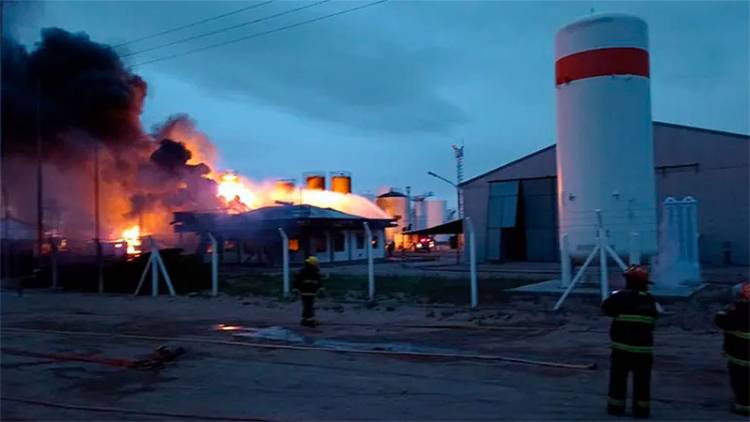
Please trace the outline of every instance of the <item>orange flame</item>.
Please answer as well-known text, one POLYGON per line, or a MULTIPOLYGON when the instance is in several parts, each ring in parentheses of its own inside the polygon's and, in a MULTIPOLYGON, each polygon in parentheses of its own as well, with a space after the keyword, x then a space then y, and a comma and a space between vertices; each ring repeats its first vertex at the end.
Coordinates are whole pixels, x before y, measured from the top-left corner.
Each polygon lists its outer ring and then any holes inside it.
POLYGON ((269 181, 257 183, 241 177, 233 173, 225 173, 218 176, 218 191, 217 195, 223 202, 227 212, 233 214, 245 212, 262 207, 279 205, 279 203, 304 204, 325 208, 331 208, 338 211, 369 218, 389 218, 387 214, 367 198, 354 194, 347 194, 324 190, 296 189, 289 189, 269 181))
POLYGON ((138 225, 134 225, 123 230, 121 234, 121 239, 118 239, 118 241, 122 241, 126 243, 127 247, 126 251, 128 255, 134 255, 142 253, 140 247, 142 244, 140 237, 140 228, 138 225))

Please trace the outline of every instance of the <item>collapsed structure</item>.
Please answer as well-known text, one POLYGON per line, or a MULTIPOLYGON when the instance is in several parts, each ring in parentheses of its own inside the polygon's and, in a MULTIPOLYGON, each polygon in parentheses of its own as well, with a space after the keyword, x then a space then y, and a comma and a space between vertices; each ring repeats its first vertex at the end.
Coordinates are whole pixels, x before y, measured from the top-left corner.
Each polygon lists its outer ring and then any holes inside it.
POLYGON ((308 256, 316 256, 320 262, 329 263, 367 259, 365 222, 372 233, 373 258, 383 258, 385 254, 384 241, 386 228, 391 227, 393 219, 387 218, 369 218, 345 213, 329 208, 322 208, 310 205, 283 205, 262 208, 238 214, 188 212, 175 212, 174 219, 175 232, 179 234, 192 233, 198 236, 197 252, 206 253, 211 243, 209 234, 216 239, 225 262, 249 263, 263 265, 277 265, 282 262, 283 240, 280 229, 288 239, 289 258, 291 263, 300 263, 308 256))

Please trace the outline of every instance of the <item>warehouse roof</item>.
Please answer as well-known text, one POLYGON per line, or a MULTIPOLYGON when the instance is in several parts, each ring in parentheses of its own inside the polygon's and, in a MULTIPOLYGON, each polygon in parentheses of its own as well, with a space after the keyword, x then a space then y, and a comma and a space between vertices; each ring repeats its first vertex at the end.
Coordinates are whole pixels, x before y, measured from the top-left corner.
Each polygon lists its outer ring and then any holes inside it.
MULTIPOLYGON (((513 165, 532 157, 540 154, 556 147, 556 143, 548 146, 509 162, 462 182, 459 186, 463 186, 492 173, 513 165)), ((654 127, 655 126, 669 127, 679 129, 686 129, 694 131, 704 132, 708 133, 748 139, 750 135, 716 130, 664 122, 653 122, 654 127)))

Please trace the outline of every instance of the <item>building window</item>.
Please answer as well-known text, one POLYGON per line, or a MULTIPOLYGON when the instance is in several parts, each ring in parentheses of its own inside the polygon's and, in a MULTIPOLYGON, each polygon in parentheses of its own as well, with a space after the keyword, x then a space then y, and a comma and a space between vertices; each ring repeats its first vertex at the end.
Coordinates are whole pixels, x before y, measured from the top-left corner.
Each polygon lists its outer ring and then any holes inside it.
POLYGON ((357 232, 356 235, 356 248, 362 250, 360 249, 364 249, 365 245, 365 237, 363 233, 361 232, 357 232))
POLYGON ((315 253, 327 252, 328 248, 327 243, 327 237, 323 234, 313 235, 312 241, 312 245, 315 253))
POLYGON ((335 252, 341 252, 345 251, 346 246, 346 242, 345 233, 340 231, 339 232, 335 232, 333 236, 333 247, 335 252))

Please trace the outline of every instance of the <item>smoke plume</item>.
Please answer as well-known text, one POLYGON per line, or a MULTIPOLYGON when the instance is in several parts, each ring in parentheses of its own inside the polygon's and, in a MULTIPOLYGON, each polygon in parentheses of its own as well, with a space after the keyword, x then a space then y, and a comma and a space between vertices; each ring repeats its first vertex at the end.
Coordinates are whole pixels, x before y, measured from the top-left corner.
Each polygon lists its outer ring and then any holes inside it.
POLYGON ((195 155, 188 145, 196 140, 181 134, 198 134, 189 118, 185 115, 172 117, 152 135, 144 131, 140 119, 147 88, 145 81, 126 67, 111 47, 91 41, 85 33, 70 33, 57 27, 42 30, 41 42, 31 52, 11 38, 2 39, 2 116, 3 200, 7 216, 31 223, 36 221, 36 164, 39 157, 43 160, 44 218, 47 231, 61 233, 70 238, 89 240, 94 237, 94 201, 95 167, 99 166, 101 238, 114 238, 123 226, 134 223, 143 224, 146 232, 168 235, 170 212, 182 208, 209 209, 218 207, 215 183, 203 177, 212 171, 207 165, 195 161, 196 155, 210 159, 215 152, 204 135, 202 149, 195 155))

